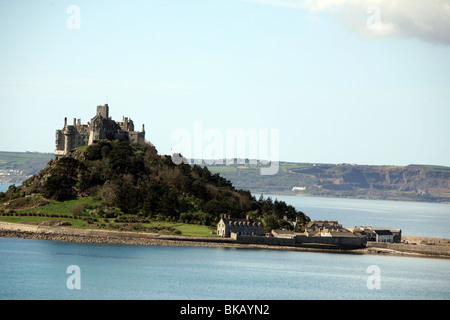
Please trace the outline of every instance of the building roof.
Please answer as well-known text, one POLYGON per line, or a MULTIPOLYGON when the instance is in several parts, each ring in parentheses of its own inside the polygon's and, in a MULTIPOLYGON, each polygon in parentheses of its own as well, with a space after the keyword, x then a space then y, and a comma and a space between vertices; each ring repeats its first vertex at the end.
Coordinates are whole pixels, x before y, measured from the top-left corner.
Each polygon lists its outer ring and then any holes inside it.
POLYGON ((373 227, 373 230, 387 230, 391 232, 392 233, 397 233, 401 232, 401 229, 397 228, 387 228, 377 227, 373 227))
POLYGON ((292 231, 288 230, 276 229, 274 229, 270 232, 275 233, 281 235, 290 235, 294 236, 296 234, 292 231))
POLYGON ((222 217, 222 219, 225 224, 239 226, 237 225, 248 226, 262 226, 263 224, 261 220, 257 219, 244 219, 232 218, 228 218, 222 217))
POLYGON ((330 232, 330 235, 333 237, 345 237, 345 238, 349 237, 353 238, 358 237, 357 235, 351 232, 330 232))
POLYGON ((376 227, 367 226, 356 226, 354 229, 361 231, 370 232, 374 232, 380 230, 386 230, 390 231, 393 234, 399 234, 403 231, 401 229, 397 228, 376 227))
POLYGON ((394 235, 391 232, 391 231, 383 229, 376 229, 374 230, 377 235, 394 235))

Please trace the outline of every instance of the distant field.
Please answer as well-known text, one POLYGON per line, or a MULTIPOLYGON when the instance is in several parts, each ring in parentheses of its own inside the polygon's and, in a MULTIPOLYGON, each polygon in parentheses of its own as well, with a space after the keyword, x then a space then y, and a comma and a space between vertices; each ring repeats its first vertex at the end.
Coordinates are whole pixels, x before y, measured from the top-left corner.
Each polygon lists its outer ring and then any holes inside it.
POLYGON ((47 161, 54 157, 54 154, 46 153, 23 152, 8 152, 0 151, 0 164, 8 163, 12 165, 23 165, 30 162, 43 161, 47 161))
POLYGON ((269 176, 262 176, 258 170, 249 170, 253 168, 258 169, 259 167, 241 165, 223 166, 207 166, 210 170, 220 174, 231 182, 237 188, 245 189, 257 193, 300 194, 314 196, 401 200, 450 202, 450 167, 435 165, 383 166, 374 165, 334 164, 280 162, 277 174, 269 176), (294 187, 301 187, 296 192, 292 191, 294 187))
POLYGON ((54 154, 45 153, 19 152, 8 152, 0 151, 0 170, 22 170, 25 175, 30 175, 36 173, 45 167, 49 160, 53 158, 54 154))
POLYGON ((450 171, 450 167, 445 166, 431 165, 424 165, 422 166, 430 169, 432 169, 442 171, 450 171))
POLYGON ((236 172, 237 170, 237 168, 233 166, 208 166, 208 168, 212 173, 223 172, 236 172))

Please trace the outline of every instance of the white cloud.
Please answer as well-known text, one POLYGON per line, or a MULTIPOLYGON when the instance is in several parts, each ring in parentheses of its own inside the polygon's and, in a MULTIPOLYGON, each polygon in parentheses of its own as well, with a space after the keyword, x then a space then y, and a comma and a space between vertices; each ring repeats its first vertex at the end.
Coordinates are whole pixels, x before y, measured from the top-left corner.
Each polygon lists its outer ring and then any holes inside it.
POLYGON ((450 0, 245 0, 243 1, 255 2, 268 5, 274 5, 307 10, 312 14, 317 14, 321 12, 329 13, 343 23, 349 30, 363 36, 373 36, 378 37, 395 36, 407 38, 414 38, 428 42, 450 45, 450 0))

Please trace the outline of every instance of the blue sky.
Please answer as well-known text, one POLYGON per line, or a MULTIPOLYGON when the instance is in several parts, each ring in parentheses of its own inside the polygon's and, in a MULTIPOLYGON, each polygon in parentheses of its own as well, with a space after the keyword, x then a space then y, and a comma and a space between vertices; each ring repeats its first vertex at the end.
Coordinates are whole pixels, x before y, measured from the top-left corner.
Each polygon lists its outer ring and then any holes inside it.
POLYGON ((194 121, 201 121, 204 129, 215 129, 224 132, 228 129, 279 130, 279 161, 404 165, 415 163, 450 166, 450 2, 440 0, 397 1, 395 6, 384 0, 297 0, 159 0, 137 1, 0 1, 0 151, 54 152, 55 129, 62 129, 64 119, 80 118, 84 124, 94 116, 96 106, 108 102, 112 119, 122 120, 122 116, 130 116, 138 129, 145 122, 146 138, 153 143, 161 154, 169 154, 175 142, 170 138, 173 132, 181 128, 194 132, 194 121), (79 24, 70 29, 74 12, 66 10, 73 4, 79 9, 79 24), (380 28, 371 29, 374 16, 380 28))

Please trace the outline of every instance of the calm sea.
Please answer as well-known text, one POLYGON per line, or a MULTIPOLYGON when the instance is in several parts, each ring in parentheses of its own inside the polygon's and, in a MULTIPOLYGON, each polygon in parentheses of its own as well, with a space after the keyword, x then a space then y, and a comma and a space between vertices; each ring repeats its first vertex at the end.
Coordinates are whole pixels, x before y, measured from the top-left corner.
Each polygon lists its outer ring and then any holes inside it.
POLYGON ((450 260, 406 257, 261 250, 208 248, 204 247, 163 247, 70 243, 40 240, 0 238, 0 299, 119 299, 182 300, 269 300, 335 299, 450 299, 450 260), (68 289, 67 280, 75 275, 79 278, 71 284, 78 283, 79 289, 68 289), (67 268, 75 264, 79 269, 79 273, 67 272, 67 268))
MULTIPOLYGON (((356 199, 334 198, 327 198, 292 196, 266 194, 265 198, 269 197, 283 201, 294 206, 297 210, 301 210, 313 220, 336 220, 345 227, 366 226, 394 228, 400 228, 405 235, 444 238, 450 239, 450 203, 435 203, 400 201, 372 200, 356 199)), ((260 194, 255 196, 259 198, 260 194)))
MULTIPOLYGON (((390 256, 278 251, 268 250, 208 248, 196 247, 161 247, 75 243, 40 240, 0 238, 0 299, 136 299, 167 300, 289 300, 312 299, 450 299, 450 259, 440 259, 390 256), (80 284, 80 289, 68 289, 73 284, 80 284), (77 266, 75 272, 69 266, 77 266)), ((449 238, 449 205, 424 203, 273 196, 302 210, 313 219, 324 219, 337 220, 345 226, 366 225, 401 228, 407 234, 449 238)))

